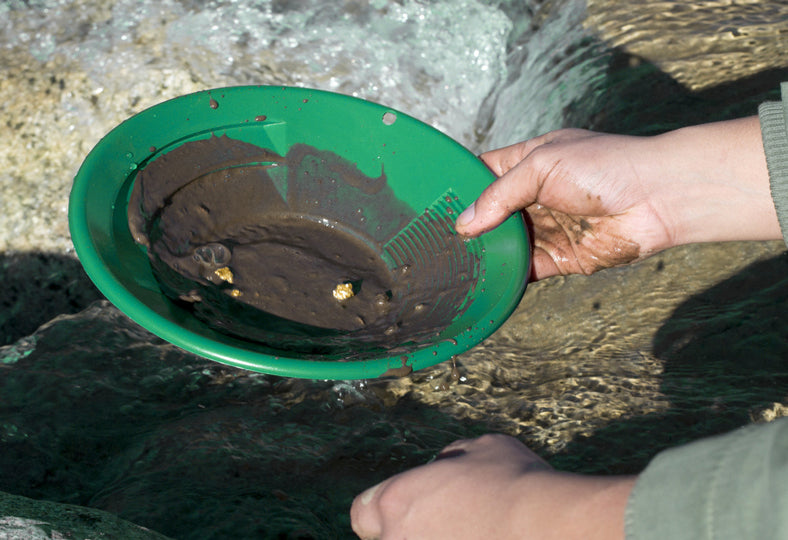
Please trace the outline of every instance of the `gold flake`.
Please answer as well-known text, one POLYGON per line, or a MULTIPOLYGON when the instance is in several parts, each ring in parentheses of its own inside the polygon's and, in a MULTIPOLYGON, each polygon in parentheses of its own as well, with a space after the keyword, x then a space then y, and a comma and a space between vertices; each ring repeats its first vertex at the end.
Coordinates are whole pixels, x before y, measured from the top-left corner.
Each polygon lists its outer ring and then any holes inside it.
POLYGON ((348 282, 338 284, 332 292, 335 299, 339 301, 343 301, 355 295, 354 294, 352 284, 348 282))
POLYGON ((218 269, 214 272, 219 278, 231 284, 233 283, 233 276, 232 272, 229 267, 223 267, 218 269))

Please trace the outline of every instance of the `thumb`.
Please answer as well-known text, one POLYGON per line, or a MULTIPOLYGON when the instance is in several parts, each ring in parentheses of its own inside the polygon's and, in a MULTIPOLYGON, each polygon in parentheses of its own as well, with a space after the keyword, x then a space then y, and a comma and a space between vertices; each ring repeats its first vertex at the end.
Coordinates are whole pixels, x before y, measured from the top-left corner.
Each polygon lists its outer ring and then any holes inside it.
POLYGON ((525 208, 536 202, 543 182, 560 160, 561 155, 553 149, 554 143, 561 143, 599 136, 599 133, 578 129, 562 129, 547 133, 517 144, 483 153, 480 157, 499 178, 484 190, 477 200, 458 217, 455 226, 456 231, 463 236, 477 236, 498 226, 515 211, 525 208))
POLYGON ((455 228, 458 234, 470 237, 474 237, 495 228, 508 218, 512 213, 534 203, 539 189, 537 175, 533 173, 530 161, 527 157, 487 187, 477 199, 464 211, 457 218, 455 228))
POLYGON ((382 530, 382 518, 377 501, 381 491, 381 487, 388 482, 384 481, 368 489, 356 497, 353 502, 350 510, 351 524, 353 531, 363 540, 370 540, 378 538, 381 534, 382 530))

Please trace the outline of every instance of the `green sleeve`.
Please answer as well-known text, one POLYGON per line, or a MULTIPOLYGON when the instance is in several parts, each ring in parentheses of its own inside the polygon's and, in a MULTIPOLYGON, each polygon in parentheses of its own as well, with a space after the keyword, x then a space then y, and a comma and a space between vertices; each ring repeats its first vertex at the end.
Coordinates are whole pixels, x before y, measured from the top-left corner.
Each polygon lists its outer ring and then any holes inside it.
POLYGON ((631 540, 662 539, 722 540, 735 539, 788 540, 788 417, 765 424, 748 426, 728 434, 710 438, 660 453, 639 477, 629 499, 626 514, 626 538, 631 540))
POLYGON ((762 136, 770 179, 772 197, 774 201, 783 237, 788 245, 788 83, 781 84, 782 102, 765 102, 759 108, 759 114, 762 136))

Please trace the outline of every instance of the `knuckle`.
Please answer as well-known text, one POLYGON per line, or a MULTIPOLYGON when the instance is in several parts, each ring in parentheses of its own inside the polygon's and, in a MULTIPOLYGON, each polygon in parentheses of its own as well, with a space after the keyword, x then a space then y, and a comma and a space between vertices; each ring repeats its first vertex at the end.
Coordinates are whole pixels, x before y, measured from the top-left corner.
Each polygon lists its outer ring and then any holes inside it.
POLYGON ((533 151, 527 158, 529 168, 535 177, 543 180, 553 174, 559 166, 561 162, 560 154, 556 153, 554 149, 549 146, 541 146, 533 151))

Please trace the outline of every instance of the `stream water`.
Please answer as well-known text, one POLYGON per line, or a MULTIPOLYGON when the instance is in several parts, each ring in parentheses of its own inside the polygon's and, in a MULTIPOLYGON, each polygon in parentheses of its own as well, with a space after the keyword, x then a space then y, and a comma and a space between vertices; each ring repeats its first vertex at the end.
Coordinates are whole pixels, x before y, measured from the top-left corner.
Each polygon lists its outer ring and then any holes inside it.
POLYGON ((103 510, 173 538, 351 538, 347 513, 353 495, 388 476, 424 462, 455 439, 499 430, 519 437, 560 469, 597 473, 636 472, 662 448, 784 414, 788 403, 788 277, 788 257, 782 242, 688 246, 663 253, 636 265, 585 276, 559 277, 530 285, 516 313, 492 338, 454 360, 400 379, 347 382, 293 380, 240 371, 190 355, 146 333, 101 298, 78 267, 68 238, 65 209, 70 182, 84 156, 103 134, 128 116, 164 99, 204 88, 246 83, 301 85, 337 91, 385 103, 438 127, 476 152, 567 125, 646 135, 692 123, 752 114, 758 102, 777 97, 778 81, 788 80, 788 10, 782 2, 571 0, 346 0, 332 3, 313 0, 208 1, 204 0, 13 0, 0 3, 0 119, 10 132, 0 143, 0 309, 0 492, 64 504, 49 514, 18 510, 0 496, 0 536, 23 530, 18 537, 53 538, 68 516, 84 528, 94 523, 67 504, 103 510))

